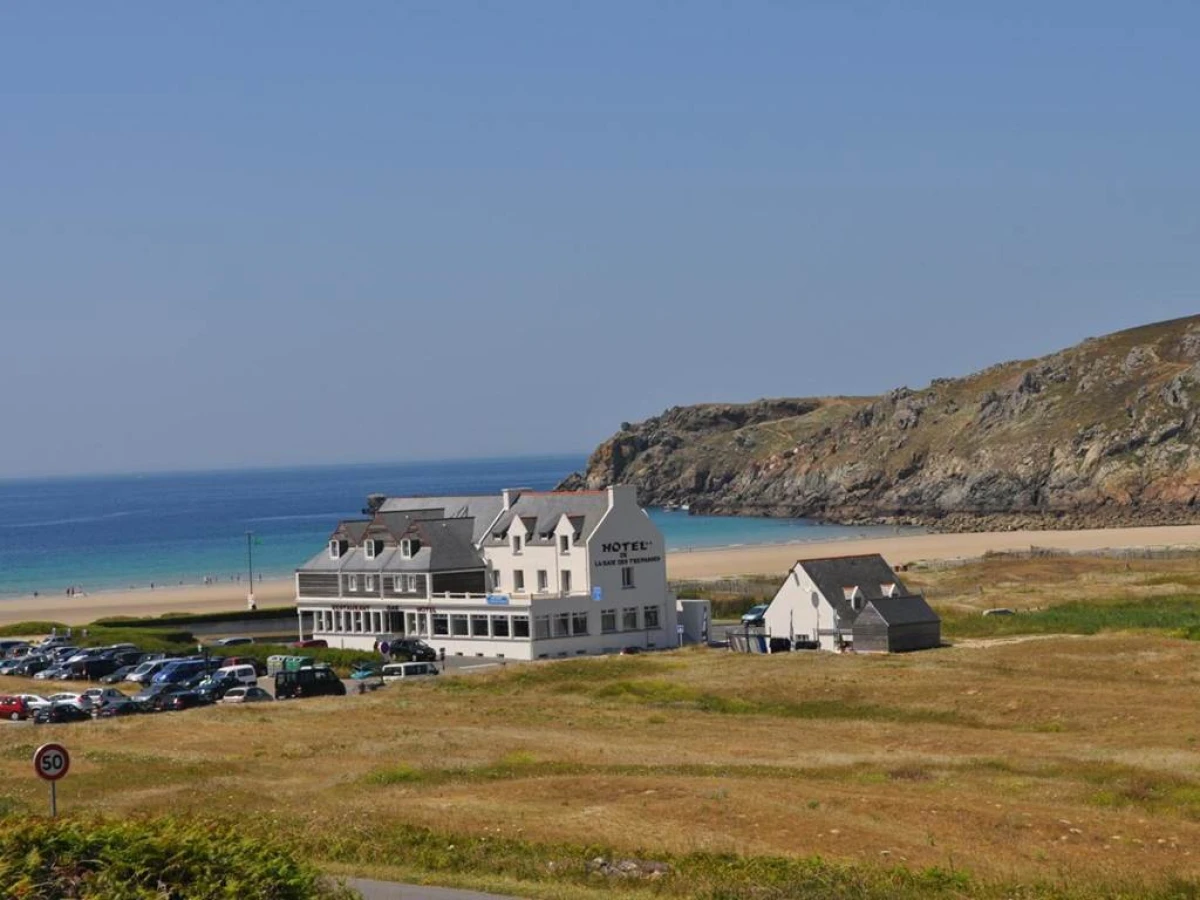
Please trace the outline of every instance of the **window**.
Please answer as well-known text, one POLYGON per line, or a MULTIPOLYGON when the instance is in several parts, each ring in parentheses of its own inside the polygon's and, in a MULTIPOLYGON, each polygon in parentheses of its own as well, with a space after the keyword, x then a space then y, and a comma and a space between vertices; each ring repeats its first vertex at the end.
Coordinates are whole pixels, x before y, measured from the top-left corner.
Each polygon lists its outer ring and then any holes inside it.
POLYGON ((617 631, 616 622, 616 609, 601 610, 601 629, 602 633, 612 633, 617 631))
POLYGON ((417 630, 417 614, 413 612, 405 612, 405 633, 409 635, 415 634, 417 630))
POLYGON ((570 613, 556 613, 553 621, 554 629, 554 636, 559 637, 570 636, 570 613))
POLYGON ((340 543, 336 540, 331 540, 329 543, 329 555, 331 559, 338 559, 340 556, 340 543))
POLYGON ((530 635, 529 624, 529 620, 527 616, 512 616, 512 631, 513 637, 522 638, 528 638, 530 635))
POLYGON ((436 636, 447 636, 449 633, 448 616, 445 614, 439 614, 435 613, 432 617, 433 633, 436 636))
POLYGON ((522 539, 520 535, 513 535, 511 538, 511 542, 512 552, 519 555, 522 551, 522 539))
POLYGON ((524 579, 524 571, 519 569, 514 571, 513 576, 513 587, 515 592, 523 592, 525 588, 524 579))
POLYGON ((563 593, 570 594, 572 587, 572 582, 571 578, 572 574, 570 570, 564 570, 560 573, 561 583, 561 589, 563 593))
POLYGON ((565 554, 569 553, 571 544, 571 536, 568 534, 559 535, 559 542, 560 552, 565 554))
POLYGON ((400 575, 401 591, 405 593, 413 593, 417 591, 417 584, 418 576, 411 574, 400 575))
POLYGON ((409 539, 405 539, 400 542, 401 558, 410 559, 413 554, 413 542, 409 539))
POLYGON ((638 611, 636 607, 628 607, 623 609, 622 614, 622 629, 626 631, 638 630, 638 611))
POLYGON ((357 575, 349 575, 347 578, 347 590, 351 592, 356 592, 358 589, 358 579, 357 575))
POLYGON ((660 611, 658 606, 647 606, 643 608, 643 615, 644 627, 647 629, 657 629, 659 626, 659 613, 660 611))
POLYGON ((577 612, 572 614, 572 635, 584 635, 588 634, 588 616, 587 612, 577 612))
POLYGON ((498 568, 492 571, 492 582, 493 590, 498 591, 501 589, 502 580, 501 577, 501 572, 498 568))
POLYGON ((508 616, 493 616, 491 620, 492 637, 509 637, 510 631, 508 616))
POLYGON ((544 615, 535 617, 534 621, 535 631, 535 639, 542 639, 550 637, 550 626, 549 617, 544 615))
POLYGON ((471 637, 489 637, 489 617, 486 615, 473 615, 470 617, 471 625, 471 637))
POLYGON ((375 576, 371 575, 366 575, 364 578, 364 590, 367 592, 375 592, 375 576))
POLYGON ((626 566, 621 568, 621 585, 623 589, 629 589, 634 587, 633 566, 626 566))
POLYGON ((374 559, 376 554, 376 544, 374 540, 369 540, 364 543, 365 558, 370 559, 374 559))
POLYGON ((548 588, 548 574, 547 570, 537 570, 537 588, 539 592, 545 592, 548 588))
POLYGON ((451 636, 464 637, 468 635, 468 617, 465 615, 457 615, 451 615, 451 636))

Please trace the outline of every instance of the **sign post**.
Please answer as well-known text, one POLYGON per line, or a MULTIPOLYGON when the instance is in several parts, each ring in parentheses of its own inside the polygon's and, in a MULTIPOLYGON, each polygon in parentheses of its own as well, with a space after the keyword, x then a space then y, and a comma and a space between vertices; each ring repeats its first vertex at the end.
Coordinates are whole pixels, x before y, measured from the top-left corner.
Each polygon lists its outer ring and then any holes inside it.
POLYGON ((66 775, 70 766, 70 756, 65 747, 56 743, 48 743, 39 747, 34 753, 33 760, 35 771, 39 777, 50 782, 50 814, 52 818, 57 816, 57 800, 56 787, 57 781, 66 775))

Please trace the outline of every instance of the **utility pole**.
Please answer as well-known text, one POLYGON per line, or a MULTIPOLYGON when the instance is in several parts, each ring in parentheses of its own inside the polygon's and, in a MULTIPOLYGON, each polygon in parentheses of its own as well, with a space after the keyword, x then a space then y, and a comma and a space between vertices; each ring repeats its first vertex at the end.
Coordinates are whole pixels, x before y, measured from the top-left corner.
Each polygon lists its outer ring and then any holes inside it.
POLYGON ((247 602, 248 609, 252 611, 256 609, 254 590, 253 553, 252 549, 253 543, 253 531, 246 531, 249 582, 247 602))

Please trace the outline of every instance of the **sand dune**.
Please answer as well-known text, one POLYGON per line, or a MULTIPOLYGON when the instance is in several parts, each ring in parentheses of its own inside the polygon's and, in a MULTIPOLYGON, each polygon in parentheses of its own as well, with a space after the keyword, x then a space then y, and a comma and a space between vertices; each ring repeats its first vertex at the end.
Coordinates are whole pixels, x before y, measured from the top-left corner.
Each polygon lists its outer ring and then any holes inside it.
MULTIPOLYGON (((1173 546, 1200 548, 1200 525, 1067 531, 1031 531, 919 535, 676 552, 668 554, 668 574, 671 579, 701 579, 748 575, 782 575, 799 558, 881 552, 894 565, 924 560, 974 558, 990 551, 1028 550, 1032 546, 1076 551, 1173 546)), ((216 584, 159 589, 104 592, 83 596, 29 596, 0 601, 0 624, 37 619, 80 625, 108 616, 237 610, 247 608, 244 584, 216 584)), ((292 578, 261 582, 255 590, 259 607, 289 605, 294 598, 292 578)))

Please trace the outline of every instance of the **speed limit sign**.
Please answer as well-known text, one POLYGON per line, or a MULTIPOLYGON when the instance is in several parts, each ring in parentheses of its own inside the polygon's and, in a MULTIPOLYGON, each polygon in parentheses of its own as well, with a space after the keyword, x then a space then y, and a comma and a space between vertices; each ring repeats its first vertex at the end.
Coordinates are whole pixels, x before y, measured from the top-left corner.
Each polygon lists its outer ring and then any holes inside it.
POLYGON ((56 781, 67 774, 70 764, 70 756, 65 747, 56 743, 48 743, 39 747, 35 752, 33 759, 35 771, 43 779, 49 781, 56 781))

